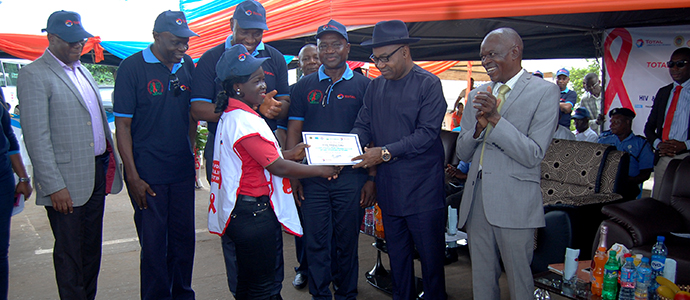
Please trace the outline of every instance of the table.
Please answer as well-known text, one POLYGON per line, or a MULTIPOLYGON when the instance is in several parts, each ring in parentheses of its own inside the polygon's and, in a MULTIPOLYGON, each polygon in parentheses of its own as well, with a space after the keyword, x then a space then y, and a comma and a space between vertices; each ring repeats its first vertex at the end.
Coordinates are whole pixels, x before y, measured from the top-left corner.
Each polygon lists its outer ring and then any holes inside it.
POLYGON ((548 299, 549 293, 554 293, 570 299, 587 300, 600 300, 601 296, 592 295, 591 290, 590 275, 589 270, 592 260, 586 260, 578 262, 577 280, 575 286, 563 285, 562 278, 563 263, 549 265, 549 271, 544 272, 534 275, 535 293, 535 299, 548 299))

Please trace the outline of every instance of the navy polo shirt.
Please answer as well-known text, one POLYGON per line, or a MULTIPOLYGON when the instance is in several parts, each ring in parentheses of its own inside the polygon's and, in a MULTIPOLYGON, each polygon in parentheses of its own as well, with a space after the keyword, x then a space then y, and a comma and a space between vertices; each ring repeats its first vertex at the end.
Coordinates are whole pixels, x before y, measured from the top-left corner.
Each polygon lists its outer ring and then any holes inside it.
POLYGON ((361 144, 366 145, 372 140, 375 147, 386 146, 392 156, 392 160, 377 165, 376 183, 377 187, 377 202, 385 214, 396 216, 406 216, 445 207, 444 176, 444 150, 440 136, 441 127, 447 108, 440 79, 416 64, 406 76, 398 80, 387 80, 382 75, 370 82, 364 97, 364 102, 354 126, 352 133, 358 134, 361 144))
MULTIPOLYGON (((231 47, 232 36, 229 36, 224 43, 216 46, 205 52, 198 61, 195 69, 191 86, 192 93, 191 98, 191 102, 198 101, 203 101, 211 103, 215 103, 216 96, 222 89, 219 83, 216 83, 216 64, 225 50, 231 47)), ((289 96, 289 92, 287 68, 283 54, 276 49, 261 42, 251 54, 257 58, 268 57, 272 58, 265 61, 262 65, 264 72, 267 91, 277 90, 277 95, 274 97, 285 96, 289 96)), ((275 130, 277 127, 275 119, 264 118, 271 130, 275 130)), ((208 127, 211 134, 215 134, 217 122, 208 122, 208 127)))
POLYGON ((364 76, 347 68, 340 79, 335 82, 324 72, 325 67, 322 65, 317 72, 304 77, 295 84, 291 95, 291 101, 288 120, 304 121, 302 131, 347 133, 351 131, 363 102, 363 97, 370 80, 364 76))
MULTIPOLYGON (((577 96, 576 92, 566 87, 566 89, 560 92, 560 103, 564 103, 566 102, 571 103, 572 107, 574 108, 577 101, 577 96)), ((570 128, 571 120, 571 114, 562 112, 559 108, 559 120, 558 124, 567 128, 570 128)))
POLYGON ((174 65, 172 72, 155 57, 149 47, 132 55, 121 62, 114 90, 114 116, 132 118, 131 131, 134 161, 140 177, 150 184, 169 184, 191 179, 195 176, 193 155, 189 138, 189 101, 191 93, 189 87, 176 97, 170 78, 171 74, 175 73, 181 86, 187 87, 191 86, 191 78, 194 68, 194 63, 189 55, 185 55, 182 62, 174 65))

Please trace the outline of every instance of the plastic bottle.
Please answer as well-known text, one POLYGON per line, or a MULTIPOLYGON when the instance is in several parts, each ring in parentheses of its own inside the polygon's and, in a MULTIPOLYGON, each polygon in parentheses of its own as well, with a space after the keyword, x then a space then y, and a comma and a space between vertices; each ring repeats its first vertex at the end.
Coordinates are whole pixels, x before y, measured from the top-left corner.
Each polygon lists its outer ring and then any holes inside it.
POLYGON ((668 254, 668 250, 664 243, 666 237, 662 236, 657 236, 657 243, 653 246, 652 251, 651 259, 652 277, 656 279, 656 276, 662 276, 666 258, 668 254))
POLYGON ((602 294, 604 271, 607 257, 606 256, 606 248, 600 246, 597 250, 593 259, 594 265, 595 265, 592 269, 591 291, 593 295, 601 296, 602 294))
POLYGON ((651 282, 649 286, 648 294, 650 299, 658 299, 658 295, 656 291, 659 286, 656 280, 655 280, 657 276, 662 276, 666 258, 668 251, 664 244, 665 238, 664 236, 657 236, 657 243, 653 246, 652 251, 651 259, 650 263, 652 271, 651 282))
POLYGON ((619 300, 634 300, 635 296, 635 286, 636 282, 635 278, 637 277, 636 270, 633 257, 630 256, 626 258, 625 262, 620 270, 620 287, 619 300))
POLYGON ((649 264, 649 258, 642 256, 640 264, 637 269, 637 275, 635 291, 635 300, 648 300, 648 292, 649 286, 651 282, 651 271, 652 273, 651 267, 649 264))
POLYGON ((618 295, 618 276, 620 267, 616 258, 616 251, 610 251, 608 257, 605 267, 603 281, 602 295, 602 299, 607 300, 616 300, 618 295))

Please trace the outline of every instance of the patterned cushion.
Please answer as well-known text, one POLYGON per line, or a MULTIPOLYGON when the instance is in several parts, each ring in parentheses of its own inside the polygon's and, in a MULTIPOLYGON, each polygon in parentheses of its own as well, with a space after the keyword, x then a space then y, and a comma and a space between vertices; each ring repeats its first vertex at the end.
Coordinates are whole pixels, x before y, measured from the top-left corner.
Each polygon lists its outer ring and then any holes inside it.
POLYGON ((610 151, 607 156, 606 161, 605 167, 602 171, 600 179, 600 186, 599 193, 613 193, 615 188, 616 180, 620 171, 620 163, 623 156, 627 153, 623 151, 610 151))
MULTIPOLYGON (((550 203, 566 202, 573 203, 582 203, 587 201, 565 200, 574 198, 595 194, 601 165, 606 157, 607 149, 612 146, 593 143, 554 139, 549 148, 541 164, 541 170, 542 178, 541 182, 542 194, 545 204, 550 203)), ((611 186, 609 193, 614 190, 611 186)), ((615 181, 615 172, 613 177, 615 181)))

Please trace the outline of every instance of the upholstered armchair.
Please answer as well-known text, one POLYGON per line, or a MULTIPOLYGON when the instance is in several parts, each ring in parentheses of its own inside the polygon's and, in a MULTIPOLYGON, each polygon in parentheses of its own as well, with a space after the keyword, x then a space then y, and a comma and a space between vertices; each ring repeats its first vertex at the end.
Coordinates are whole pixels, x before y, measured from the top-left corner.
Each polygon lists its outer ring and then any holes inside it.
POLYGON ((606 204, 622 201, 622 197, 618 192, 618 184, 628 172, 629 157, 627 153, 617 150, 612 146, 594 143, 554 139, 549 148, 541 164, 541 183, 546 223, 546 227, 538 229, 535 239, 535 246, 532 269, 535 273, 547 270, 548 264, 564 262, 565 247, 581 249, 580 259, 590 259, 589 251, 599 225, 604 218, 601 208, 606 204))

